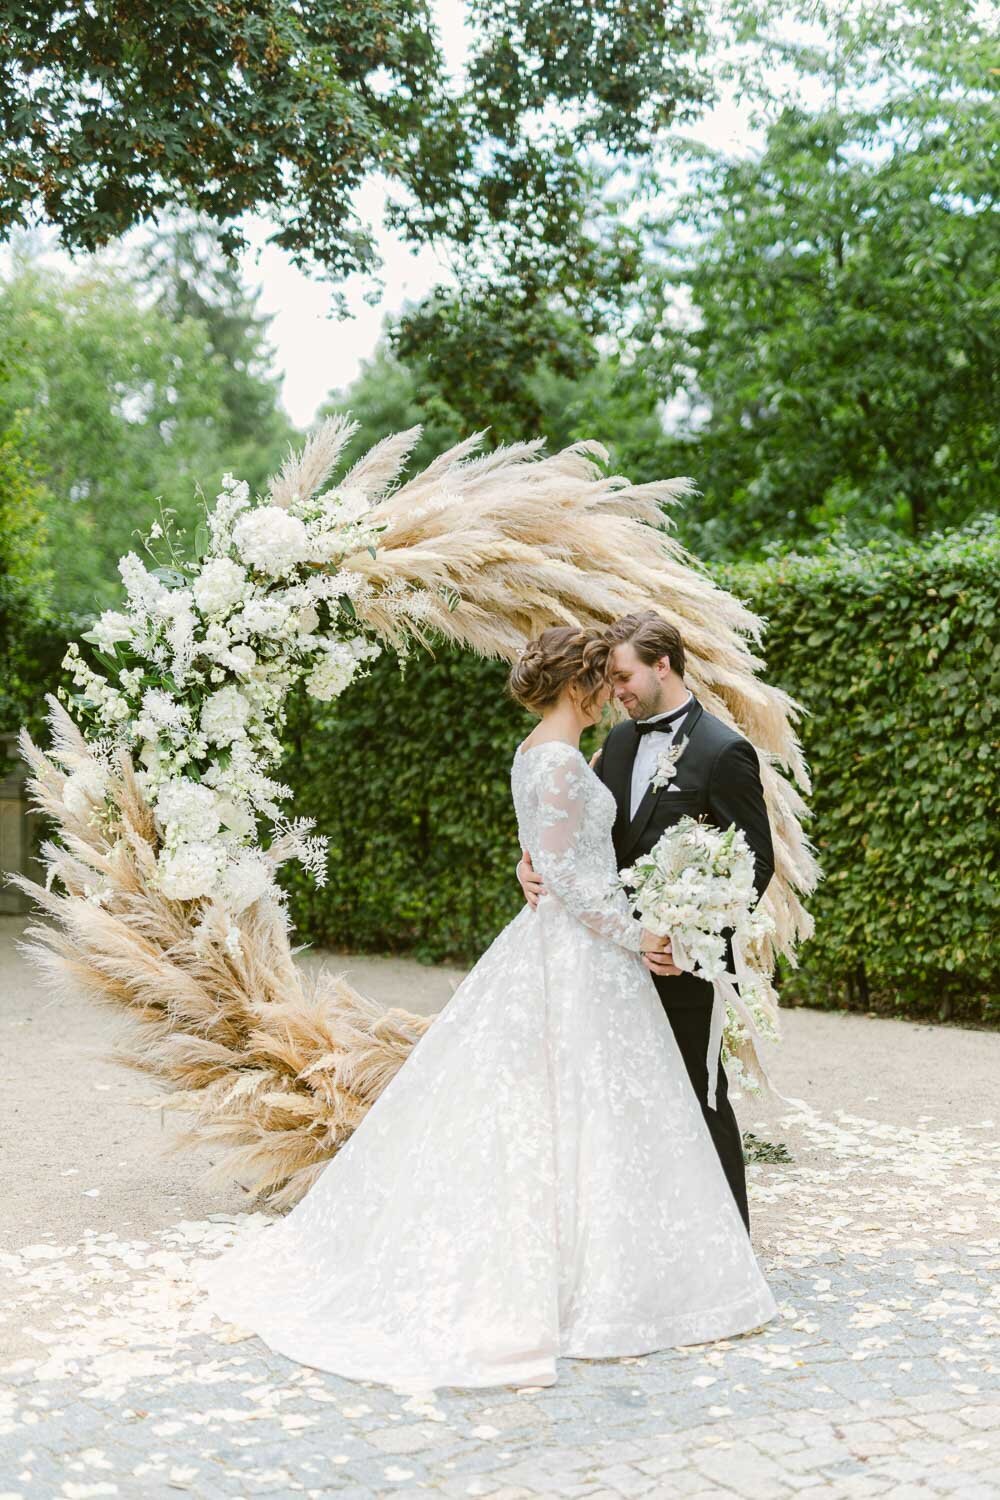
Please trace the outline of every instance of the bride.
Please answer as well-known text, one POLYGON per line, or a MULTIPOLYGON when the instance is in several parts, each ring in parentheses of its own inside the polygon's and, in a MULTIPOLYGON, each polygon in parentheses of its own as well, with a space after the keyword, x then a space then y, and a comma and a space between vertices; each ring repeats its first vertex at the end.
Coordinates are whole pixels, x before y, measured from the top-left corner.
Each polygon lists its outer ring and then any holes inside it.
POLYGON ((609 697, 608 646, 599 631, 556 626, 528 645, 510 675, 510 691, 540 721, 515 752, 510 775, 519 836, 548 888, 536 911, 527 906, 498 935, 307 1195, 282 1219, 250 1232, 194 1273, 214 1313, 258 1334, 272 1349, 308 1366, 405 1389, 555 1384, 558 1357, 605 1358, 721 1339, 757 1328, 776 1316, 776 1304, 757 1262, 668 1021, 640 953, 662 945, 632 917, 626 895, 614 887, 613 798, 578 749, 580 733, 596 721, 609 697))

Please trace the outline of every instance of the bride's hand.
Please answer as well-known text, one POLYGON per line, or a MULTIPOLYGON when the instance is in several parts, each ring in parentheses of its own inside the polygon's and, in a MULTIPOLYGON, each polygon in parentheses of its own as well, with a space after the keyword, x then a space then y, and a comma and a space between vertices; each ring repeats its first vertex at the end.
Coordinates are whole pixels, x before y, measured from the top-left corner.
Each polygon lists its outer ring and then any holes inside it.
POLYGON ((655 952, 670 952, 670 940, 668 936, 660 936, 644 928, 642 932, 640 952, 644 953, 655 952))

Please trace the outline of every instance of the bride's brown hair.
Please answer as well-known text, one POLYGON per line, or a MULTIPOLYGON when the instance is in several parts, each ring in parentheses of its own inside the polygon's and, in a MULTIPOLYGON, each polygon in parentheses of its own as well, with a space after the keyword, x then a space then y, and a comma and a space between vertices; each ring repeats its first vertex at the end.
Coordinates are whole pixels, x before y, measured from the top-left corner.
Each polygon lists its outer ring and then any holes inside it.
POLYGON ((562 626, 547 629, 526 644, 509 674, 508 690, 518 703, 537 715, 556 704, 565 687, 572 684, 580 689, 583 709, 588 711, 602 688, 609 680, 610 646, 601 630, 562 626))

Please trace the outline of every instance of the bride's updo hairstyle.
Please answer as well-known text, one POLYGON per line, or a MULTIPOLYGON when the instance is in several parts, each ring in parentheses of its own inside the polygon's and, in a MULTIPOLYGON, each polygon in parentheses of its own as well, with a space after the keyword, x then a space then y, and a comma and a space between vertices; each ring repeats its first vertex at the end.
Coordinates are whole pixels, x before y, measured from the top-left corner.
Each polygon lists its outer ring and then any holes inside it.
POLYGON ((508 678, 508 689, 512 697, 525 708, 538 715, 556 704, 565 688, 572 684, 580 690, 583 709, 588 711, 607 682, 611 647, 600 630, 558 626, 546 630, 525 645, 508 678))

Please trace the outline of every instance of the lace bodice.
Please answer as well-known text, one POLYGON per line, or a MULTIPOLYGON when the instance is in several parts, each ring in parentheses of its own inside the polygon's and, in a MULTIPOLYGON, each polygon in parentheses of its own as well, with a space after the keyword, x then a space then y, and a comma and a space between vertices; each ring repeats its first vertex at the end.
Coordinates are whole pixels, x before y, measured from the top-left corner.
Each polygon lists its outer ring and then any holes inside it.
POLYGON ((595 932, 637 953, 640 948, 642 925, 632 916, 625 892, 615 887, 617 868, 611 833, 616 811, 613 795, 592 770, 580 750, 562 741, 546 741, 516 752, 511 773, 512 791, 521 847, 530 853, 535 871, 542 876, 549 896, 555 898, 573 917, 595 932))

